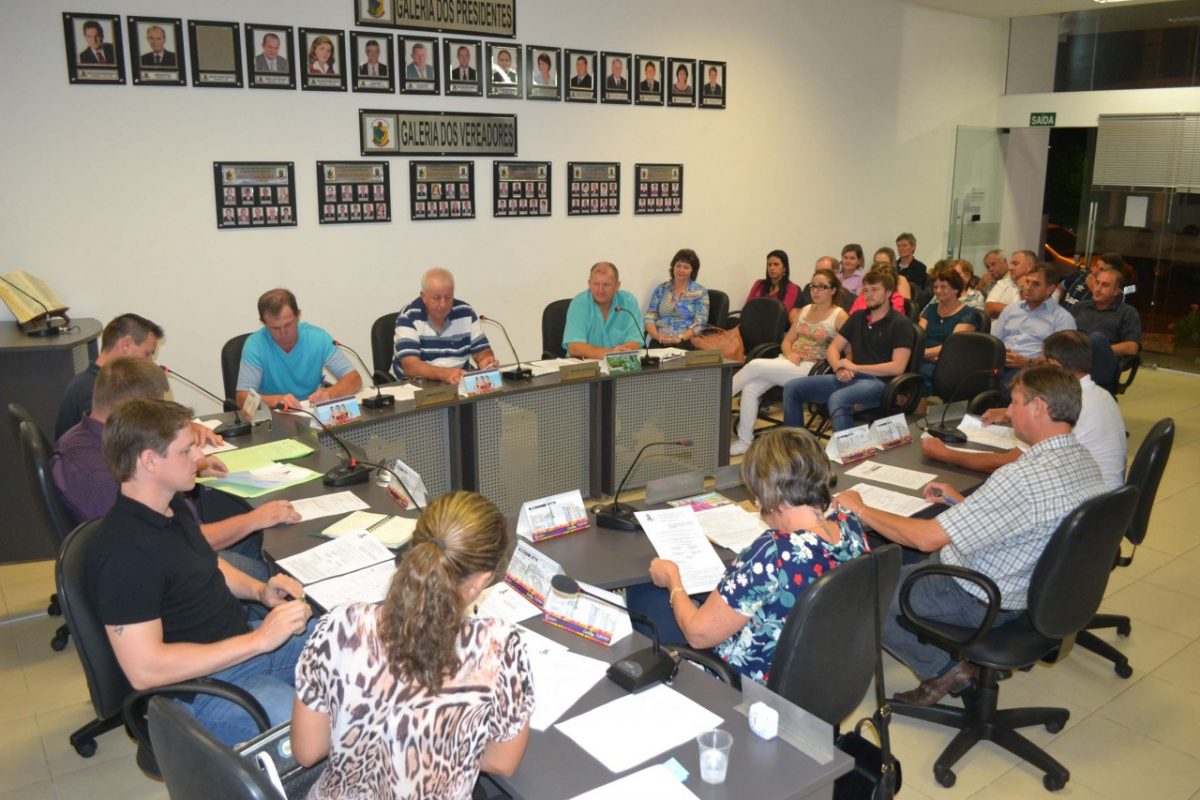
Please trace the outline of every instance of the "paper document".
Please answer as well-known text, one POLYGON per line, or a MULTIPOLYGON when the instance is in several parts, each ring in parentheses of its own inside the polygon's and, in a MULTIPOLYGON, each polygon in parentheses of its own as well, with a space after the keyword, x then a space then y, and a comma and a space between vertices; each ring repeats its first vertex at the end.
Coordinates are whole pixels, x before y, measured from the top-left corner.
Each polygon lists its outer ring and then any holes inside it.
POLYGON ((912 516, 927 508, 931 507, 932 503, 927 502, 923 498, 904 494, 870 484, 858 483, 847 490, 859 492, 865 504, 871 507, 904 516, 912 516))
POLYGON ((684 590, 689 595, 713 590, 726 569, 702 530, 691 505, 663 510, 639 511, 634 513, 660 558, 673 561, 678 565, 684 590))
POLYGON ((305 589, 307 595, 323 608, 327 610, 339 605, 353 602, 380 603, 386 598, 397 565, 392 561, 387 561, 361 570, 308 585, 305 589))
POLYGON ((305 521, 368 508, 368 504, 349 490, 316 496, 292 501, 292 507, 305 521))
POLYGON ((668 347, 664 348, 650 348, 645 351, 651 357, 656 357, 663 361, 684 357, 687 351, 676 347, 668 347))
POLYGON ((373 525, 387 519, 387 515, 364 511, 355 511, 345 517, 330 525, 322 531, 322 535, 333 538, 358 531, 366 531, 373 525))
POLYGON ((516 626, 515 629, 519 634, 531 658, 538 656, 545 656, 569 651, 569 647, 553 640, 524 626, 516 626))
POLYGON ((351 534, 334 539, 304 552, 278 561, 278 566, 306 586, 316 582, 362 570, 380 563, 391 563, 395 557, 384 545, 364 531, 351 534))
POLYGON ((320 478, 321 473, 299 466, 272 462, 248 471, 232 472, 220 478, 199 478, 198 482, 232 495, 246 499, 252 499, 276 491, 320 478))
POLYGON ((249 447, 240 448, 221 457, 230 472, 250 471, 280 461, 303 457, 312 453, 313 449, 294 439, 286 439, 249 447))
POLYGON ((495 618, 513 625, 541 614, 540 609, 505 583, 501 582, 488 587, 480 594, 475 603, 472 616, 483 618, 495 618))
POLYGON ((701 733, 722 725, 722 718, 671 688, 661 684, 635 694, 630 694, 561 723, 555 726, 613 772, 622 772, 689 741, 701 733))
POLYGON ((557 374, 562 366, 577 364, 582 363, 582 359, 566 358, 556 358, 552 359, 543 359, 525 363, 530 368, 534 377, 538 377, 553 374, 557 374))
POLYGON ((556 652, 535 652, 531 649, 529 653, 534 687, 535 709, 529 724, 534 730, 545 731, 564 714, 606 674, 609 666, 606 662, 571 652, 567 650, 556 652))
POLYGON ((579 795, 571 800, 628 800, 632 798, 655 798, 655 800, 698 800, 698 796, 677 779, 675 775, 663 764, 656 764, 579 795))
POLYGON ((968 414, 963 417, 958 426, 959 430, 966 435, 969 442, 977 444, 984 444, 1004 450, 1010 450, 1015 447, 1020 448, 1023 452, 1027 450, 1029 446, 1017 439, 1011 427, 999 425, 984 425, 979 417, 968 414))
MULTIPOLYGON (((216 445, 208 445, 202 448, 202 452, 207 456, 238 449, 236 445, 227 440, 225 440, 222 444, 216 445)), ((221 462, 225 462, 223 458, 221 462)))
POLYGON ((936 474, 912 470, 883 464, 876 462, 865 462, 845 472, 847 476, 895 485, 914 490, 920 490, 928 483, 937 478, 936 474))
POLYGON ((751 513, 737 505, 731 504, 696 512, 696 518, 705 535, 712 543, 738 553, 760 536, 768 527, 758 514, 751 513))

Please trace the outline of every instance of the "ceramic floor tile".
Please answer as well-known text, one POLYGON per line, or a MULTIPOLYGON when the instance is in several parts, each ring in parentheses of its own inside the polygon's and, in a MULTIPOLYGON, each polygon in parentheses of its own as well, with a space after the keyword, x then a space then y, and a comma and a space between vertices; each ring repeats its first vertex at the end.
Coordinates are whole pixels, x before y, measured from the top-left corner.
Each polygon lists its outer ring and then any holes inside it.
POLYGON ((1190 477, 1180 477, 1163 475, 1156 496, 1156 501, 1168 498, 1176 495, 1184 491, 1200 485, 1196 478, 1196 474, 1192 473, 1190 477))
POLYGON ((20 665, 20 659, 12 624, 0 624, 0 669, 20 665))
POLYGON ((1043 779, 1044 773, 1030 765, 1023 762, 1015 766, 978 792, 971 796, 971 800, 1027 800, 1040 797, 1067 798, 1074 800, 1104 800, 1107 796, 1084 785, 1072 777, 1064 788, 1049 795, 1044 788, 1043 779))
POLYGON ((34 718, 32 716, 24 719, 11 720, 0 726, 0 787, 11 790, 44 781, 50 777, 34 718))
POLYGON ((1194 642, 1153 670, 1153 676, 1171 683, 1178 687, 1193 692, 1200 692, 1200 642, 1194 642))
POLYGON ((957 778, 955 785, 947 790, 939 785, 934 778, 932 769, 935 761, 954 736, 954 731, 934 724, 894 715, 890 729, 894 751, 902 763, 904 771, 904 788, 899 796, 904 797, 909 787, 938 800, 950 800, 970 797, 1009 770, 1018 761, 1017 757, 989 743, 981 743, 966 754, 954 767, 957 778))
POLYGON ((1200 694, 1188 691, 1181 691, 1173 684, 1151 675, 1134 686, 1098 711, 1100 715, 1133 729, 1169 746, 1187 753, 1200 763, 1200 694))
POLYGON ((58 800, 168 800, 168 794, 164 784, 145 777, 137 767, 133 755, 97 764, 54 779, 58 800))
POLYGON ((1110 580, 1118 574, 1122 574, 1136 580, 1146 576, 1173 560, 1176 556, 1148 546, 1150 537, 1148 535, 1144 545, 1139 547, 1135 550, 1125 541, 1122 551, 1125 556, 1133 555, 1131 563, 1126 567, 1120 567, 1113 570, 1110 580))
POLYGON ((1190 552, 1200 546, 1200 534, 1194 526, 1186 526, 1182 527, 1165 523, 1161 521, 1156 521, 1152 518, 1143 546, 1139 549, 1151 549, 1173 556, 1178 556, 1190 552))
POLYGON ((1182 558, 1177 558, 1147 574, 1142 580, 1149 583, 1196 598, 1200 598, 1200 562, 1187 560, 1182 558))
POLYGON ((9 791, 0 791, 0 800, 57 800, 57 795, 52 781, 47 780, 9 791))
POLYGON ((35 577, 28 580, 12 581, 5 584, 4 591, 8 617, 21 617, 37 613, 45 613, 54 590, 54 583, 52 579, 48 580, 44 577, 35 577))
POLYGON ((26 682, 23 668, 18 665, 0 669, 0 697, 3 701, 0 705, 0 723, 6 723, 12 720, 32 717, 34 713, 33 703, 26 682))
POLYGON ((63 653, 54 654, 56 658, 43 661, 35 666, 25 665, 24 672, 35 712, 42 713, 64 708, 76 704, 90 701, 90 697, 81 667, 73 651, 69 650, 63 653))
POLYGON ((1200 637, 1200 600, 1141 580, 1104 599, 1101 605, 1101 611, 1129 616, 1133 619, 1152 623, 1192 639, 1200 637))
POLYGON ((1159 800, 1189 797, 1200 788, 1200 762, 1181 752, 1098 714, 1094 714, 1054 740, 1046 750, 1071 771, 1071 781, 1112 798, 1153 798, 1159 800))
POLYGON ((27 666, 38 665, 57 660, 78 661, 74 648, 70 645, 62 651, 55 652, 51 646, 51 641, 57 630, 63 623, 62 617, 51 617, 44 614, 12 624, 11 628, 21 662, 27 666))
POLYGON ((35 718, 51 775, 56 777, 101 763, 135 754, 137 748, 122 729, 114 730, 97 737, 97 752, 91 758, 83 758, 71 747, 69 737, 74 731, 93 720, 95 716, 91 703, 86 702, 49 712, 37 714, 35 718))

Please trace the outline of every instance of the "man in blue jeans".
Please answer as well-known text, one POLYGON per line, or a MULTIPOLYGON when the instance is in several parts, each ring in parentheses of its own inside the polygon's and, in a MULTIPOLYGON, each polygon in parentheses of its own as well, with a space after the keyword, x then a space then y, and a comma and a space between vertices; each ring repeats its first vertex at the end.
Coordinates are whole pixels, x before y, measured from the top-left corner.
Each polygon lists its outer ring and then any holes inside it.
POLYGON ((826 358, 833 372, 826 375, 799 377, 784 386, 785 425, 803 427, 804 403, 827 403, 834 432, 852 427, 854 411, 878 406, 888 379, 906 371, 914 341, 914 330, 910 321, 891 307, 890 298, 895 288, 895 279, 891 271, 871 271, 862 280, 862 292, 867 308, 853 314, 829 345, 826 358))
MULTIPOLYGON (((193 411, 170 401, 135 398, 117 405, 105 423, 101 448, 110 471, 120 485, 120 494, 88 547, 84 572, 87 599, 104 625, 110 645, 127 679, 136 690, 207 676, 231 682, 250 692, 264 707, 272 725, 290 719, 294 692, 294 667, 312 626, 302 586, 290 576, 276 575, 264 584, 217 557, 178 494, 192 488, 201 451, 195 446, 190 424, 193 411), (250 624, 240 601, 256 602, 270 609, 264 618, 250 624)), ((247 713, 227 702, 199 694, 186 705, 192 715, 230 746, 253 737, 258 732, 247 713)))

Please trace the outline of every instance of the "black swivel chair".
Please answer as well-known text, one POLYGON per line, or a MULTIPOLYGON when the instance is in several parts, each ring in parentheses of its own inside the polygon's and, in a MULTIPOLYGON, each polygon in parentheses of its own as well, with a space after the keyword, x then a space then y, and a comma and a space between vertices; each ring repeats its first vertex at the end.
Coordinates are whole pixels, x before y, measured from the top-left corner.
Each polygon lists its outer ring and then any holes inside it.
POLYGON ((566 352, 562 346, 562 340, 565 327, 567 312, 572 299, 555 300, 544 307, 542 318, 542 358, 560 358, 566 356, 566 352))
MULTIPOLYGON (((26 482, 31 494, 39 499, 38 510, 42 525, 56 546, 60 546, 72 527, 70 519, 62 505, 52 478, 49 466, 51 445, 27 410, 23 406, 13 403, 8 407, 16 438, 19 443, 26 482)), ((56 651, 64 650, 69 640, 69 627, 64 623, 56 631, 51 641, 51 648, 56 651)), ((62 614, 57 593, 50 596, 47 612, 50 616, 58 616, 62 614)))
POLYGON ((729 296, 724 291, 709 289, 709 311, 708 324, 719 328, 726 329, 728 323, 729 303, 729 296))
MULTIPOLYGON (((132 694, 138 702, 137 713, 144 714, 144 708, 150 697, 157 694, 216 694, 239 704, 258 722, 261 731, 269 727, 265 712, 254 697, 235 685, 207 678, 192 680, 135 693, 125 676, 110 645, 105 628, 88 601, 85 575, 88 550, 102 521, 92 520, 79 526, 67 536, 60 551, 56 566, 56 582, 62 611, 73 637, 87 683, 96 718, 69 735, 70 744, 81 757, 90 758, 97 750, 96 737, 129 721, 122 714, 132 694)), ((138 764, 147 774, 156 775, 157 769, 147 735, 139 740, 138 764)), ((130 724, 130 731, 137 731, 137 720, 130 724)))
POLYGON ((224 401, 224 411, 231 411, 236 410, 236 390, 237 380, 244 344, 250 333, 246 333, 234 337, 226 342, 221 351, 221 366, 225 403, 224 401))
POLYGON ((788 327, 788 313, 783 303, 774 298, 760 297, 749 300, 739 313, 738 328, 742 338, 747 362, 757 358, 770 357, 779 354, 779 347, 788 327))
POLYGON ((986 334, 990 334, 992 323, 991 317, 983 309, 975 309, 976 321, 976 332, 986 334))
POLYGON ((373 382, 378 385, 390 383, 396 380, 391 371, 395 349, 395 332, 396 322, 399 312, 393 312, 379 316, 372 325, 370 335, 372 358, 373 382))
MULTIPOLYGON (((1175 432, 1174 419, 1165 418, 1154 425, 1139 448, 1128 470, 1125 485, 1136 487, 1138 491, 1138 504, 1124 537, 1135 547, 1128 556, 1118 554, 1114 567, 1127 567, 1132 563, 1136 547, 1143 542, 1148 530, 1150 517, 1159 485, 1172 449, 1175 432)), ((1127 637, 1131 631, 1130 617, 1110 614, 1097 614, 1076 637, 1076 644, 1113 662, 1115 673, 1124 679, 1133 674, 1127 656, 1089 631, 1105 628, 1115 628, 1120 636, 1127 637)))
POLYGON ((1053 656, 1065 641, 1087 627, 1100 604, 1114 559, 1137 502, 1137 490, 1129 485, 1087 500, 1060 522, 1032 573, 1026 612, 999 627, 992 627, 996 614, 1003 605, 999 590, 991 578, 961 567, 937 564, 915 570, 901 588, 900 600, 903 616, 899 623, 924 641, 946 651, 953 659, 968 661, 980 667, 976 687, 963 694, 963 708, 949 705, 916 706, 893 702, 893 713, 960 729, 932 767, 938 784, 949 788, 957 780, 951 767, 980 740, 990 740, 1046 773, 1042 782, 1049 791, 1061 789, 1071 777, 1068 770, 1040 748, 1017 732, 1018 728, 1042 725, 1053 734, 1063 728, 1070 714, 1066 708, 1021 708, 998 710, 999 680, 1011 671, 1028 667, 1053 656), (975 584, 988 595, 984 620, 977 629, 920 619, 912 610, 909 597, 913 584, 927 575, 949 575, 975 584))
POLYGON ((953 333, 944 341, 933 375, 933 394, 947 404, 966 399, 970 413, 995 406, 1001 399, 1001 379, 1005 363, 1005 348, 1003 342, 989 334, 974 332, 953 333))

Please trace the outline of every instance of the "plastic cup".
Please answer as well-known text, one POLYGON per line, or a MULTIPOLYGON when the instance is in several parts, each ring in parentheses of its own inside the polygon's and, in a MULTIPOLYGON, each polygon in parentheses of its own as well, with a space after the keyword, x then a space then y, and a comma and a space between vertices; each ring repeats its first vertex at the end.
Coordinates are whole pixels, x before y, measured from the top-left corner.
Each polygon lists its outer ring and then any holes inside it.
POLYGON ((723 730, 715 729, 701 734, 697 737, 699 749, 700 777, 703 781, 710 784, 721 784, 725 780, 733 738, 731 734, 723 730))

